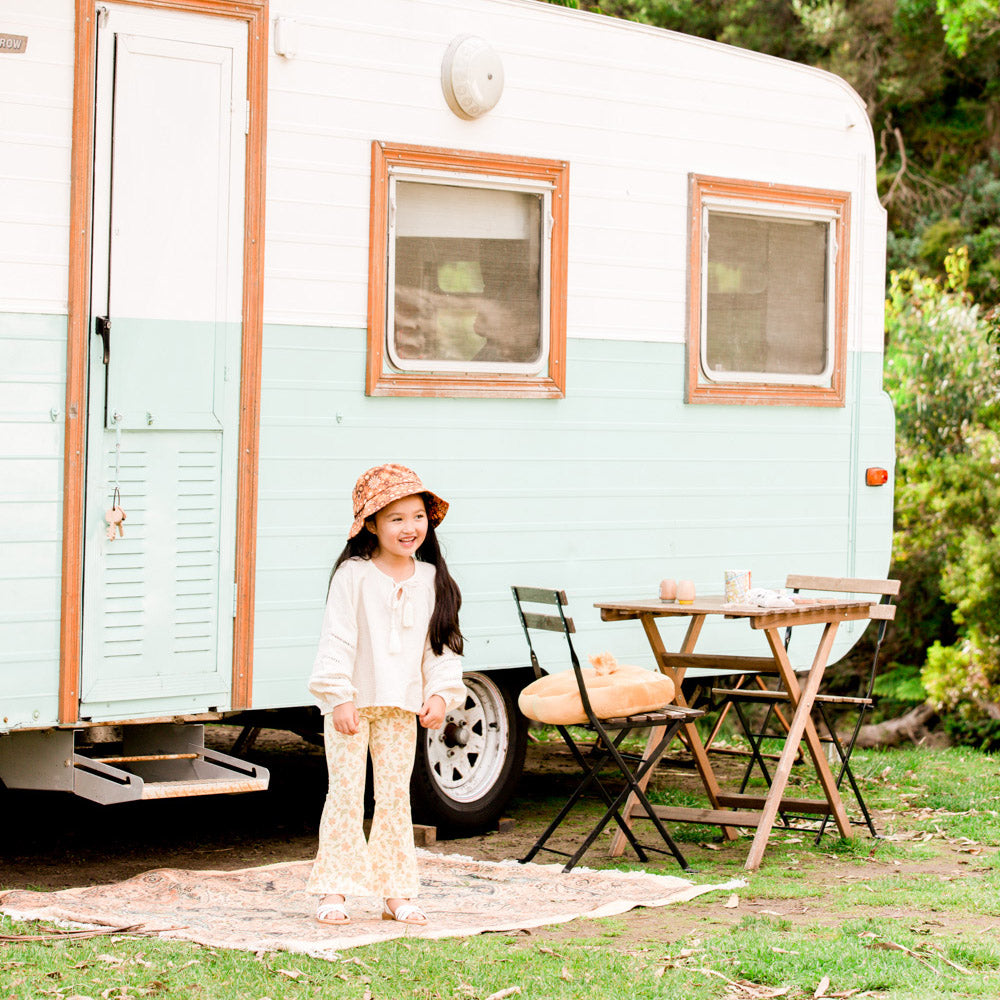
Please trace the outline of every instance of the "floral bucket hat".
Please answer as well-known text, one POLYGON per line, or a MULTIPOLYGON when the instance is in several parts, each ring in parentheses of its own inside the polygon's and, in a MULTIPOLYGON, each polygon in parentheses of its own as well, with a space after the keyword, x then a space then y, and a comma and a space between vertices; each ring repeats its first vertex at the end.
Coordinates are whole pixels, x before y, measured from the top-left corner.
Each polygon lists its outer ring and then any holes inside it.
POLYGON ((371 468, 362 474, 356 482, 353 493, 354 520, 349 531, 349 538, 353 538, 362 530, 365 520, 396 500, 416 494, 422 494, 425 501, 429 523, 436 528, 443 519, 449 507, 448 503, 425 488, 417 474, 405 466, 390 463, 371 468))

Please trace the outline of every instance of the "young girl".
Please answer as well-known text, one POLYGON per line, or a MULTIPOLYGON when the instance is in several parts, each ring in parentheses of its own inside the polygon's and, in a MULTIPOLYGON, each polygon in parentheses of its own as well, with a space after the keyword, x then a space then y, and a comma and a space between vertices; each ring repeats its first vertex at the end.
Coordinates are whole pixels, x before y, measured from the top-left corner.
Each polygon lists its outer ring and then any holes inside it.
POLYGON ((354 521, 345 547, 334 565, 319 647, 309 685, 324 715, 329 788, 321 820, 319 851, 305 891, 321 895, 316 918, 327 925, 348 923, 347 894, 382 896, 382 918, 423 925, 427 918, 413 901, 418 885, 409 796, 409 781, 414 758, 417 718, 425 728, 440 728, 447 712, 466 699, 461 663, 463 641, 458 620, 461 597, 440 552, 434 531, 450 505, 424 488, 414 471, 391 463, 368 470, 357 480, 353 495, 354 521), (376 809, 367 843, 362 828, 367 752, 371 751, 376 809))

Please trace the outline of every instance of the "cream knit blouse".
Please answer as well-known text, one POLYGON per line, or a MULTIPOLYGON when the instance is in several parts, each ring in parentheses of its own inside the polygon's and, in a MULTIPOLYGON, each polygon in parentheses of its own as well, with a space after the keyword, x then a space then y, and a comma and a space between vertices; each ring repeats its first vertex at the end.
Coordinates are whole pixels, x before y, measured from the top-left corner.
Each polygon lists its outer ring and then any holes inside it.
POLYGON ((351 558, 340 565, 331 583, 318 650, 308 686, 325 716, 341 703, 352 702, 358 707, 395 707, 418 713, 426 699, 437 693, 445 700, 446 711, 459 706, 466 698, 460 658, 446 646, 439 657, 431 651, 428 628, 435 601, 434 587, 435 569, 432 565, 414 560, 414 574, 399 583, 380 570, 371 560, 351 558))

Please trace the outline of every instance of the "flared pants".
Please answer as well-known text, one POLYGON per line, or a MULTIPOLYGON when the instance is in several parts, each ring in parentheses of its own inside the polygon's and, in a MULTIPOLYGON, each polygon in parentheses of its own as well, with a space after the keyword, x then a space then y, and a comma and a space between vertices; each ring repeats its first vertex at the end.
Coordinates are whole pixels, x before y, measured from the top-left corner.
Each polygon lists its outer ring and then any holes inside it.
POLYGON ((408 787, 415 753, 416 717, 413 712, 387 707, 360 708, 360 728, 357 734, 345 735, 334 730, 331 714, 325 715, 325 741, 329 778, 328 792, 320 824, 318 854, 306 886, 308 893, 377 896, 384 898, 415 898, 419 889, 408 787), (364 797, 367 756, 370 749, 373 767, 375 809, 369 839, 365 839, 363 828, 364 797))

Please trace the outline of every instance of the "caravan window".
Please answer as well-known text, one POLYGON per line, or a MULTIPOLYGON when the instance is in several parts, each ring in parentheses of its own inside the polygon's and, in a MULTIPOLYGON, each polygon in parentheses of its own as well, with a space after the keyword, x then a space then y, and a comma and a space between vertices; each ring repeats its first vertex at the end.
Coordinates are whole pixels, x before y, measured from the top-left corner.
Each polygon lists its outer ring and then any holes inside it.
POLYGON ((391 363, 399 370, 430 371, 507 371, 537 374, 545 360, 544 288, 542 219, 548 212, 548 193, 455 185, 423 180, 390 178, 389 283, 393 297, 388 301, 387 346, 391 363))
POLYGON ((375 144, 373 158, 373 233, 370 277, 368 392, 377 395, 562 395, 565 339, 565 164, 375 144))
POLYGON ((692 285, 689 342, 689 402, 766 402, 811 405, 843 405, 843 370, 845 343, 847 232, 849 196, 844 193, 697 177, 692 178, 692 285))

